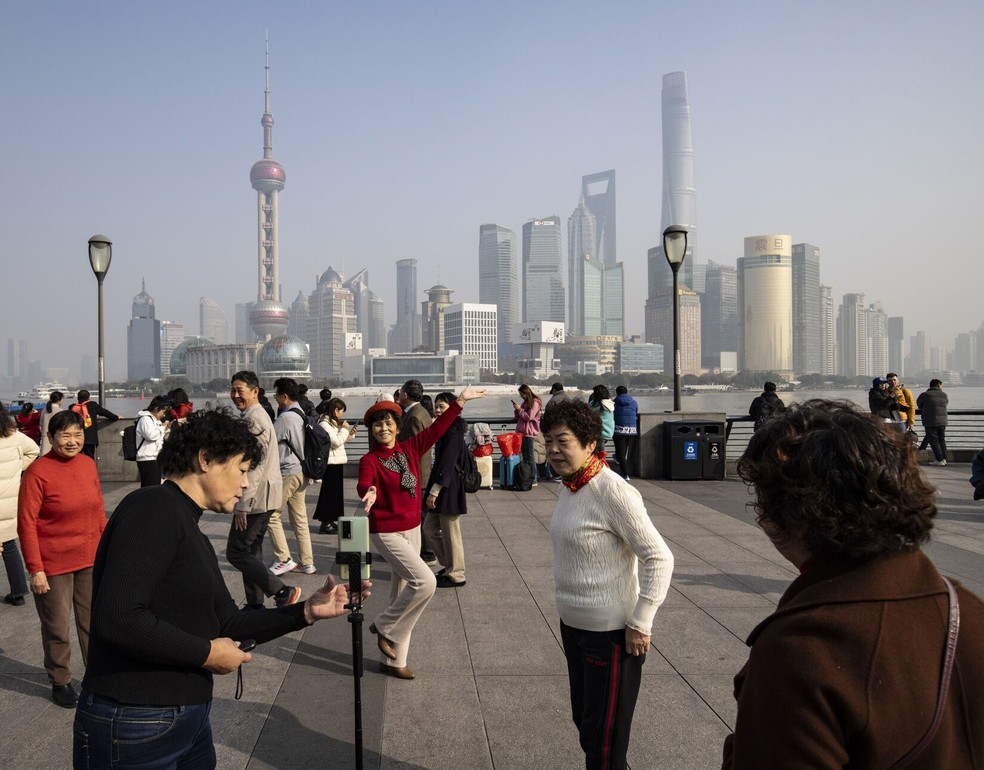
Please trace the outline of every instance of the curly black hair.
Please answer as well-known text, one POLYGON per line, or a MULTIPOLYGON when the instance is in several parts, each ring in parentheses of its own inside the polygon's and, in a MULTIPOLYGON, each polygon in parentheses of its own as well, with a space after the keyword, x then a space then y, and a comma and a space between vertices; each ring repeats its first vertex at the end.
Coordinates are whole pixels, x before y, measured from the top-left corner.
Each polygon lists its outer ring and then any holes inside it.
POLYGON ((585 402, 580 400, 568 398, 551 405, 544 413, 541 419, 541 432, 546 433, 565 427, 571 432, 583 447, 587 447, 590 443, 595 442, 596 446, 600 445, 602 430, 601 416, 585 402))
POLYGON ((910 439, 897 430, 848 402, 816 399, 793 405, 755 432, 737 469, 744 482, 754 488, 754 506, 759 524, 775 543, 801 541, 814 556, 832 556, 862 559, 880 554, 912 550, 928 540, 936 512, 935 490, 921 475, 910 439))
POLYGON ((196 457, 203 451, 206 460, 222 463, 241 455, 252 471, 262 461, 263 451, 257 437, 253 434, 247 421, 234 417, 228 408, 207 411, 203 410, 189 414, 185 424, 174 423, 157 459, 163 475, 167 477, 180 477, 196 471, 196 457))

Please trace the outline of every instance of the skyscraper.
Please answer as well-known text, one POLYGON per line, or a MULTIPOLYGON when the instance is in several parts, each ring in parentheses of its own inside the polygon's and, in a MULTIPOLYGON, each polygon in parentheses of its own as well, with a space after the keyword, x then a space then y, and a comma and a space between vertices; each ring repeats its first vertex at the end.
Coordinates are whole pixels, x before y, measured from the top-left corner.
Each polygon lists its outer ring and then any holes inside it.
POLYGON ((792 262, 791 239, 789 235, 769 234, 744 238, 744 256, 738 260, 739 358, 739 370, 775 372, 787 378, 793 375, 792 336, 792 262))
POLYGON ((265 63, 264 112, 260 120, 263 130, 263 158, 252 165, 250 173, 251 185, 257 192, 258 238, 258 287, 257 302, 250 311, 250 324, 259 338, 267 340, 274 336, 285 333, 288 325, 288 310, 281 304, 279 274, 279 193, 285 188, 286 174, 280 163, 272 158, 272 131, 274 120, 270 110, 269 47, 267 40, 265 63))
MULTIPOLYGON (((170 321, 160 321, 160 377, 167 377, 171 375, 171 369, 170 365, 172 354, 185 337, 183 324, 170 321)), ((214 339, 209 341, 214 343, 214 339)))
POLYGON ((497 345, 498 359, 516 356, 519 350, 512 340, 521 321, 520 304, 520 293, 517 268, 517 245, 515 231, 497 224, 482 224, 479 233, 479 303, 497 305, 497 345))
POLYGON ((904 370, 905 366, 904 357, 904 318, 900 316, 888 317, 889 360, 888 369, 901 375, 905 374, 904 370))
MULTIPOLYGON (((686 226, 688 233, 688 245, 684 261, 679 273, 679 281, 689 287, 693 286, 693 267, 696 237, 696 194, 694 153, 687 77, 685 72, 673 72, 662 76, 662 133, 663 167, 662 210, 660 233, 671 224, 686 226)), ((659 289, 672 286, 672 271, 666 261, 661 244, 648 251, 649 295, 651 299, 659 289)))
POLYGON ((225 313, 215 301, 203 296, 200 300, 200 336, 208 338, 218 345, 224 345, 229 343, 229 324, 225 313))
POLYGON ((705 289, 701 297, 701 357, 703 367, 711 369, 721 367, 721 353, 725 352, 737 354, 738 348, 738 319, 737 274, 735 267, 722 265, 712 261, 706 265, 705 289))
POLYGON ((317 286, 308 299, 308 315, 307 332, 303 337, 310 347, 310 370, 315 377, 342 377, 346 332, 356 332, 355 302, 351 291, 343 286, 341 276, 330 267, 321 276, 317 286))
MULTIPOLYGON (((614 238, 610 239, 613 244, 606 244, 597 236, 596 217, 585 204, 583 196, 568 221, 568 303, 567 328, 570 335, 609 335, 624 336, 624 292, 622 263, 608 262, 600 258, 597 248, 613 248, 614 238)), ((614 197, 609 201, 612 217, 614 214, 614 197)), ((612 195, 614 182, 614 172, 604 172, 612 175, 612 195)))
POLYGON ((426 291, 428 299, 421 304, 422 347, 429 352, 436 352, 447 349, 445 339, 443 311, 452 304, 450 296, 454 291, 443 285, 437 284, 426 291))
POLYGON ((356 319, 358 331, 362 336, 363 351, 382 348, 386 347, 384 308, 383 300, 376 295, 369 287, 369 269, 362 269, 344 282, 343 286, 352 292, 355 303, 356 319))
POLYGON ((565 297, 563 267, 561 253, 561 233, 559 216, 551 216, 546 218, 529 220, 523 227, 523 322, 544 321, 565 322, 565 297))
POLYGON ((581 199, 594 218, 594 240, 590 253, 606 265, 617 263, 616 242, 616 197, 615 170, 609 170, 587 175, 582 178, 582 186, 581 199))
POLYGON ((865 306, 865 295, 861 293, 848 293, 843 296, 837 319, 838 374, 848 377, 866 376, 868 372, 867 355, 867 328, 868 316, 865 306))
POLYGON ((821 338, 820 342, 821 354, 821 368, 819 373, 823 375, 832 375, 837 373, 836 360, 836 327, 832 287, 822 284, 819 288, 820 324, 821 338))
MULTIPOLYGON (((700 374, 702 369, 701 334, 701 297, 686 286, 679 286, 679 302, 680 374, 700 374)), ((673 288, 661 288, 646 304, 646 321, 647 335, 652 334, 652 342, 661 346, 665 353, 665 360, 671 369, 674 352, 673 325, 673 288)))
POLYGON ((396 323, 392 331, 389 348, 389 353, 400 353, 413 352, 420 344, 421 339, 420 322, 417 301, 417 259, 403 259, 396 262, 397 271, 396 286, 397 293, 396 312, 396 323))
POLYGON ((793 244, 792 251, 793 312, 793 368, 797 374, 821 372, 822 365, 820 343, 821 336, 820 313, 820 248, 808 243, 793 244))
POLYGON ((142 281, 141 292, 133 297, 131 316, 127 332, 127 379, 132 380, 145 380, 161 377, 160 361, 161 357, 160 323, 156 318, 154 299, 145 291, 145 281, 142 281))
POLYGON ((870 376, 885 376, 889 370, 889 351, 888 316, 879 303, 872 303, 866 310, 866 347, 865 351, 867 370, 866 374, 870 376))

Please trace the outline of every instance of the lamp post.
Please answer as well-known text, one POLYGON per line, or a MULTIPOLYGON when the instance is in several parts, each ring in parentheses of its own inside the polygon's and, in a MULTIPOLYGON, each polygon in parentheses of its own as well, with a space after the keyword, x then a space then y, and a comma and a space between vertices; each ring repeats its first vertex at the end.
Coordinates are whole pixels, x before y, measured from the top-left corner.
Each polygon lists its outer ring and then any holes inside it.
POLYGON ((679 331, 679 310, 678 273, 686 255, 688 236, 688 232, 686 228, 680 225, 671 225, 663 231, 663 251, 673 275, 673 295, 672 299, 673 313, 673 389, 674 403, 673 408, 675 412, 681 411, 681 361, 679 331))
POLYGON ((88 242, 88 250, 90 266, 97 279, 98 287, 98 389, 100 406, 105 406, 104 328, 103 311, 103 282, 110 266, 112 255, 112 243, 106 235, 92 235, 88 242))

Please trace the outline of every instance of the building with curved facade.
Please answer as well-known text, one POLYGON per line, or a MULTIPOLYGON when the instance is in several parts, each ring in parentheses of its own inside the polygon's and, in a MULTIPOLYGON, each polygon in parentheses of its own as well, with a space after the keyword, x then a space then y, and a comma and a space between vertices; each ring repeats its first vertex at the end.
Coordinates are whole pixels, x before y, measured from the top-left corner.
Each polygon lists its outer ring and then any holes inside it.
POLYGON ((311 378, 309 345, 302 339, 288 334, 283 334, 272 338, 262 345, 257 360, 258 371, 264 382, 271 384, 277 379, 284 377, 292 378, 298 381, 307 380, 311 378))
POLYGON ((775 372, 785 377, 793 377, 793 294, 792 237, 786 234, 768 234, 744 238, 744 256, 737 261, 738 281, 739 335, 739 370, 775 372))

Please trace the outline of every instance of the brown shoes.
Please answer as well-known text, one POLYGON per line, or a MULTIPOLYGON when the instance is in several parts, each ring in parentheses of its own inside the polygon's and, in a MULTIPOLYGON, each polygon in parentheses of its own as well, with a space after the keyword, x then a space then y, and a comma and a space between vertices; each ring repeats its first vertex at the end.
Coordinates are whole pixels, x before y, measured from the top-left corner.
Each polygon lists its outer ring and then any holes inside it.
MULTIPOLYGON (((397 655, 393 647, 393 643, 379 633, 374 623, 369 626, 370 633, 377 636, 377 645, 380 651, 388 658, 392 660, 396 659, 397 655)), ((405 678, 413 678, 412 672, 410 677, 402 677, 405 678)))
POLYGON ((380 673, 400 679, 411 680, 415 678, 415 675, 413 671, 407 667, 398 667, 390 666, 383 662, 379 663, 380 673))

